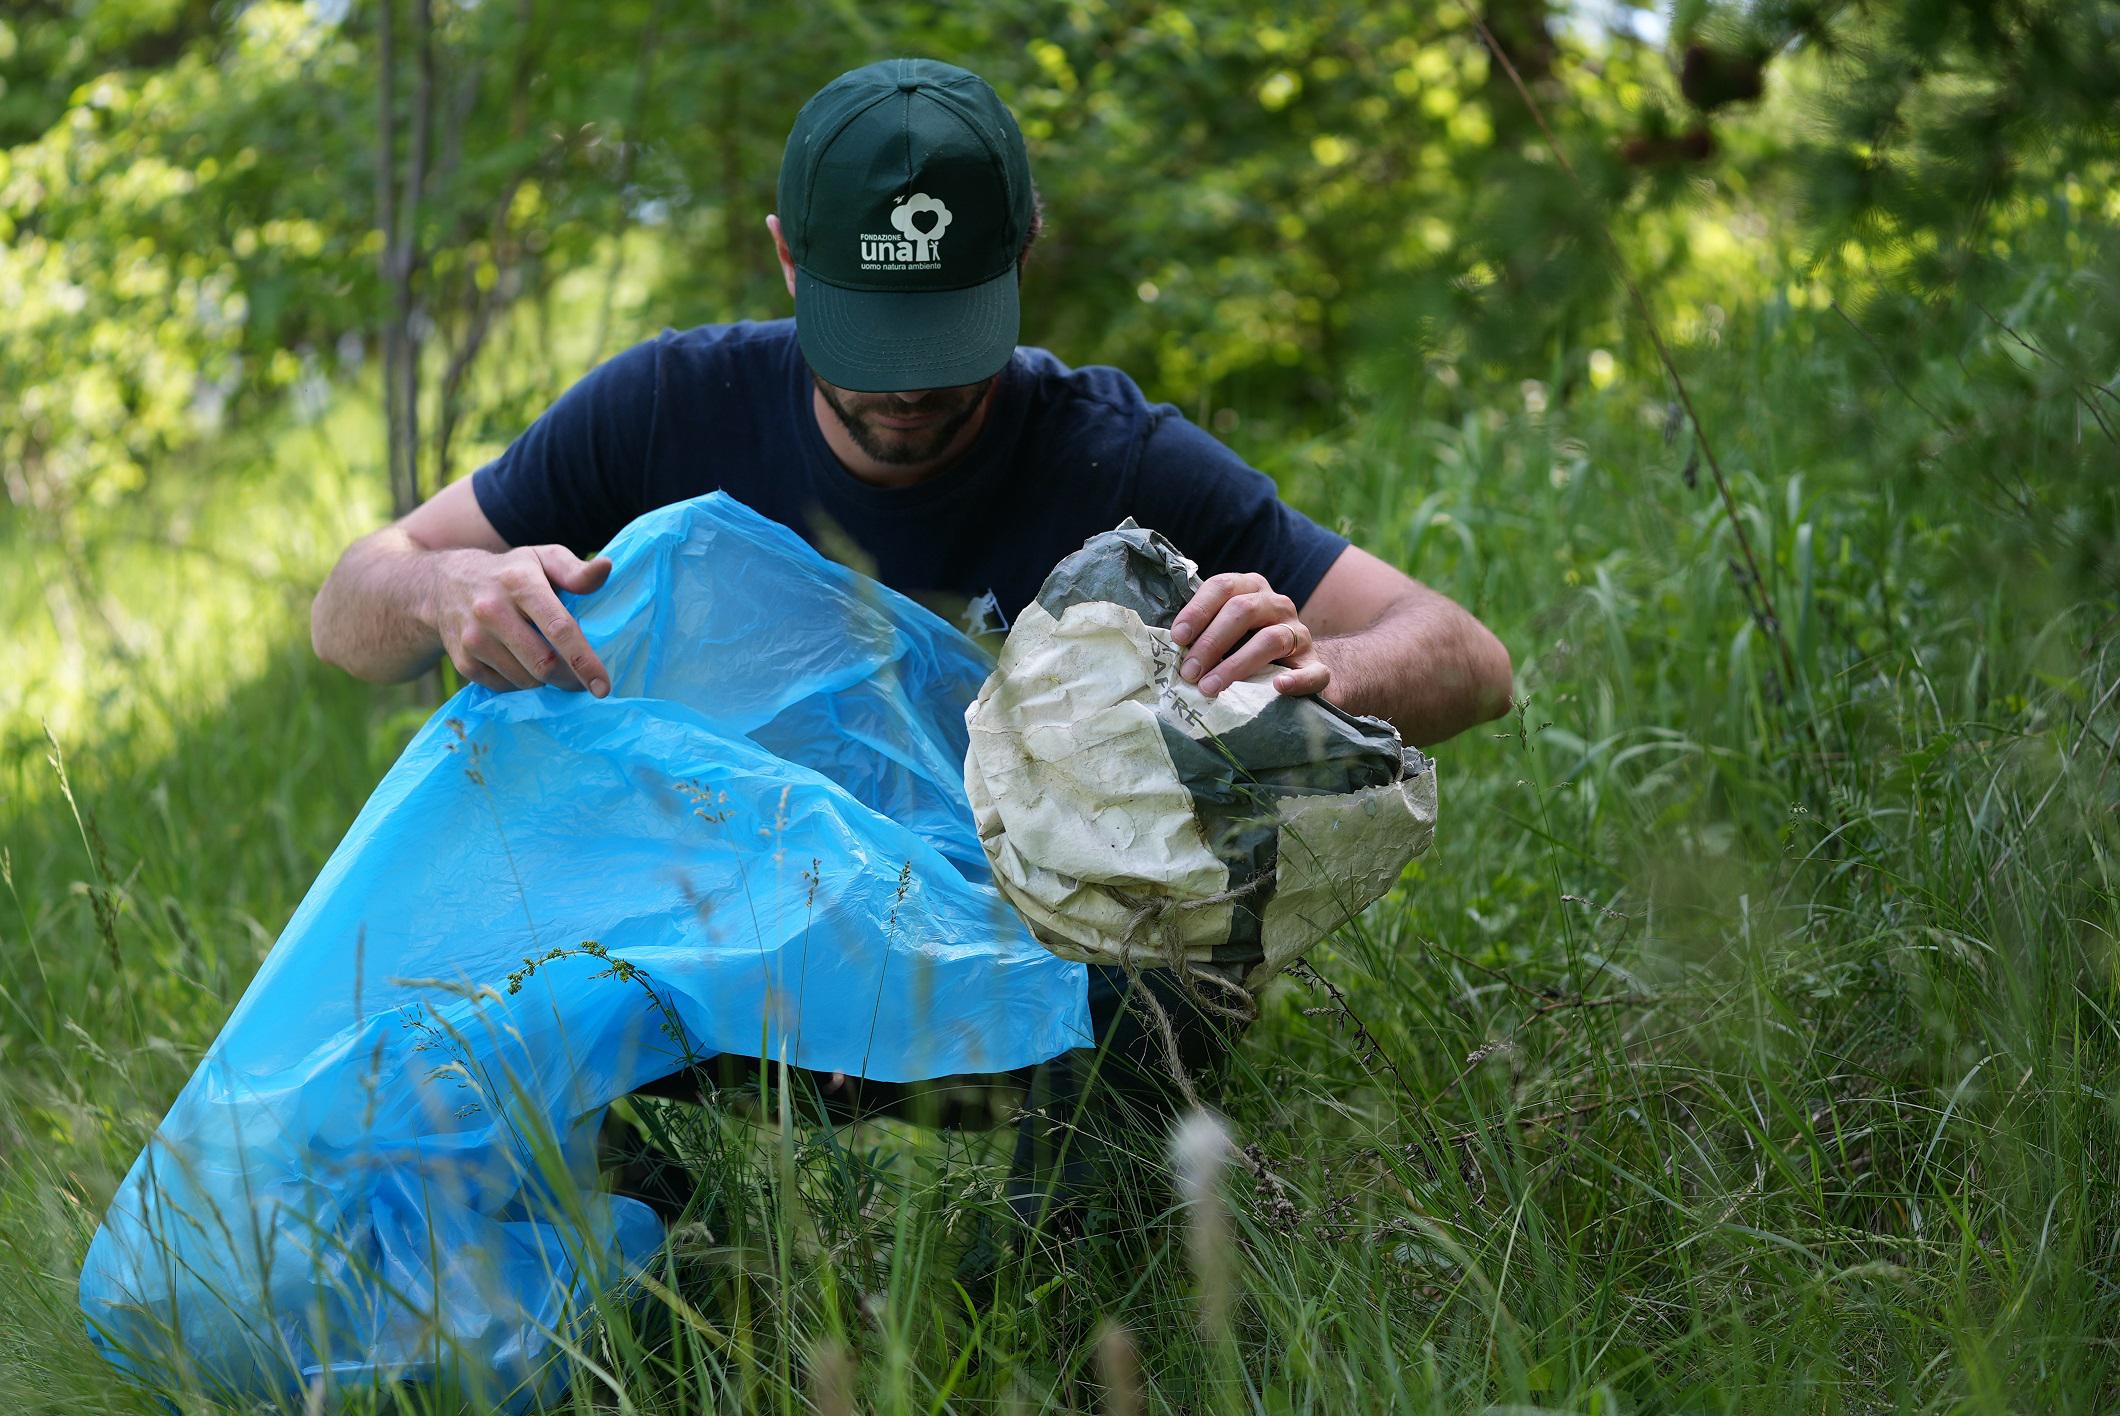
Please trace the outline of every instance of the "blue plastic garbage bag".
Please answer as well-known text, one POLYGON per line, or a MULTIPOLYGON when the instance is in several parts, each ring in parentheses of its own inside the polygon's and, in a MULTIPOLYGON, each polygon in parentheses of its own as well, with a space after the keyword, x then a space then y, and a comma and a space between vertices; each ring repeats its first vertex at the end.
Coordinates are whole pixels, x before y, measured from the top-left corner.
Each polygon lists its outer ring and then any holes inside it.
POLYGON ((993 888, 962 789, 966 708, 990 666, 971 642, 922 607, 818 555, 786 529, 717 494, 651 513, 616 538, 607 586, 571 604, 612 674, 612 695, 464 689, 431 718, 373 793, 115 1198, 85 1262, 80 1301, 104 1353, 151 1384, 286 1401, 325 1387, 446 1379, 496 1404, 521 1406, 561 1389, 568 1374, 553 1358, 595 1289, 620 1281, 659 1245, 659 1221, 641 1204, 594 1191, 596 1131, 610 1101, 691 1061, 726 1051, 897 1082, 1029 1065, 1090 1041, 1083 968, 1044 951, 993 888))

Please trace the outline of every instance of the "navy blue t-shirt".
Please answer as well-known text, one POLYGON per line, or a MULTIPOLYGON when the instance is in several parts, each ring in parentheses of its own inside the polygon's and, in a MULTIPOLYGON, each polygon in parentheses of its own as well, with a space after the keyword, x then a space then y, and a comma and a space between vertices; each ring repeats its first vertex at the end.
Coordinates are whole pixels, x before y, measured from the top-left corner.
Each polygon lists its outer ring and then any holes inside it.
POLYGON ((567 392, 473 481, 476 500, 509 545, 560 543, 587 557, 638 514, 717 489, 799 532, 810 544, 955 619, 986 596, 1010 624, 1059 560, 1128 516, 1164 534, 1208 574, 1255 571, 1301 606, 1347 543, 1279 501, 1273 483, 1166 404, 1149 403, 1130 377, 1108 366, 1070 369, 1043 349, 1019 347, 1005 370, 985 423, 966 456, 926 481, 904 488, 881 488, 852 476, 829 450, 812 409, 812 383, 790 320, 668 331, 601 364, 567 392))

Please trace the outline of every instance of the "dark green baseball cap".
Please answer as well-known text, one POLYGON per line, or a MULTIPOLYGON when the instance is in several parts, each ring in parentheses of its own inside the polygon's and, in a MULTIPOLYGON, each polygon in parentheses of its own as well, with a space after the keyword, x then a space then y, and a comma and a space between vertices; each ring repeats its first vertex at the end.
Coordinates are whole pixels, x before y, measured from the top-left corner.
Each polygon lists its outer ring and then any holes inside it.
POLYGON ((784 153, 778 184, 778 213, 796 268, 796 323, 801 352, 817 375, 840 388, 876 392, 952 387, 980 382, 1000 371, 1014 351, 1019 325, 1017 262, 1032 222, 1033 198, 1028 159, 1016 119, 988 83, 963 68, 927 59, 892 59, 846 72, 818 92, 799 111, 784 153))

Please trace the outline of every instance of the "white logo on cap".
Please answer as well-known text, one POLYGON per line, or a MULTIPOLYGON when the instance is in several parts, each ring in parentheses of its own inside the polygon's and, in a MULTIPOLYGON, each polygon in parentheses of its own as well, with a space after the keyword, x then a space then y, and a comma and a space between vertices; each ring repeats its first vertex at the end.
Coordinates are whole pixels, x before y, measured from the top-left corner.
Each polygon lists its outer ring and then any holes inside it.
POLYGON ((944 202, 923 192, 914 194, 898 203, 890 213, 890 221, 899 235, 861 234, 860 239, 861 269, 869 270, 938 269, 941 240, 953 217, 944 202), (923 216, 931 217, 933 222, 923 228, 919 220, 923 216))

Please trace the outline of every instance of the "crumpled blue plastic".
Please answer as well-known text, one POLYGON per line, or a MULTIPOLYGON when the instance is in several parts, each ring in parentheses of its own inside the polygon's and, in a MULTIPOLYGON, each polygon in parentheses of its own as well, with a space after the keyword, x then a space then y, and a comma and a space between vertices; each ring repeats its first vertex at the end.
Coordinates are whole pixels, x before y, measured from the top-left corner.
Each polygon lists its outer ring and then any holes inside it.
POLYGON ((79 1294, 93 1337, 111 1360, 153 1386, 284 1401, 327 1387, 445 1379, 495 1405, 521 1407, 565 1388, 562 1340, 581 1329, 590 1294, 636 1270, 660 1244, 660 1223, 644 1205, 594 1190, 596 1132, 610 1101, 697 1058, 727 1052, 896 1081, 1028 1066, 1090 1041, 1083 968, 1047 954, 993 888, 963 793, 964 712, 990 665, 969 639, 917 604, 824 559, 784 528, 718 493, 643 516, 613 541, 608 584, 569 603, 612 674, 612 694, 463 690, 431 717, 373 793, 117 1194, 87 1256, 79 1294))

